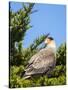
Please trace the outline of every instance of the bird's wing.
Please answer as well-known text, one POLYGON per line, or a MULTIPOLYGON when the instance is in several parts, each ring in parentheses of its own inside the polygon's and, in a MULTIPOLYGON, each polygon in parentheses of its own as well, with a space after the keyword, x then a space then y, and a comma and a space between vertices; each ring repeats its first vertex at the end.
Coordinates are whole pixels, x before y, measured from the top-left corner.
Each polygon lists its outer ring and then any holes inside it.
POLYGON ((50 64, 54 62, 53 61, 55 58, 53 50, 49 48, 50 49, 43 49, 41 50, 30 59, 29 64, 30 65, 34 68, 37 69, 44 68, 42 67, 47 67, 49 63, 50 64))
POLYGON ((43 73, 48 72, 46 71, 50 70, 51 67, 52 69, 55 64, 55 56, 53 50, 54 49, 49 49, 51 48, 47 49, 43 49, 41 50, 30 59, 28 66, 25 71, 26 71, 25 74, 26 75, 30 75, 34 74, 43 73))
POLYGON ((55 57, 53 52, 49 50, 46 50, 46 52, 41 52, 43 53, 40 52, 39 56, 36 58, 32 65, 34 67, 32 68, 38 69, 42 69, 40 68, 46 69, 50 66, 52 66, 55 60, 55 57))
POLYGON ((40 57, 40 54, 46 52, 46 50, 44 49, 40 50, 39 52, 32 56, 28 63, 29 64, 33 63, 35 60, 35 58, 36 60, 39 55, 40 57))

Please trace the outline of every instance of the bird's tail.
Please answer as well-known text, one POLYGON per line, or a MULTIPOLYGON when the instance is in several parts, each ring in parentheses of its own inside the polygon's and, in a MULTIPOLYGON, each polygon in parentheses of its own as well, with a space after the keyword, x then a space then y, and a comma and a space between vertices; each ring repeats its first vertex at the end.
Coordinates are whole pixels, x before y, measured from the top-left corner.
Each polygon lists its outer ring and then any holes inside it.
POLYGON ((32 76, 25 75, 24 74, 23 79, 28 79, 32 76))
POLYGON ((25 72, 27 71, 24 71, 21 73, 21 77, 24 79, 27 79, 31 77, 30 75, 26 75, 26 73, 25 72))

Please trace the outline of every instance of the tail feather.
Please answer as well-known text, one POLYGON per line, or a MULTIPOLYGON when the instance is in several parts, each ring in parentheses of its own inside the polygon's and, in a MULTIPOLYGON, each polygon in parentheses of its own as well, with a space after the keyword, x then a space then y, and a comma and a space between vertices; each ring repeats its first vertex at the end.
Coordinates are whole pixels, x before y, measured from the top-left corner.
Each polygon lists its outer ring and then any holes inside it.
POLYGON ((24 74, 23 79, 28 79, 32 76, 25 75, 24 74))
POLYGON ((21 73, 21 77, 23 77, 23 79, 27 79, 31 77, 30 75, 26 75, 26 73, 25 72, 27 71, 24 71, 21 73))

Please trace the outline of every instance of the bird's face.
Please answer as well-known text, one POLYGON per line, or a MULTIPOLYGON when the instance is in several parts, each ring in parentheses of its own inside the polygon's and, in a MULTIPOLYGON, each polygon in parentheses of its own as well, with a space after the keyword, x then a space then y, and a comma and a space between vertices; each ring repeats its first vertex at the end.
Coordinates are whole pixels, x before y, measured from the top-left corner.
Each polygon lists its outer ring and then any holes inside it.
POLYGON ((56 48, 56 44, 53 38, 51 37, 49 37, 44 40, 45 45, 51 47, 56 48))
POLYGON ((52 40, 48 38, 47 37, 44 41, 44 42, 46 45, 50 44, 52 40))

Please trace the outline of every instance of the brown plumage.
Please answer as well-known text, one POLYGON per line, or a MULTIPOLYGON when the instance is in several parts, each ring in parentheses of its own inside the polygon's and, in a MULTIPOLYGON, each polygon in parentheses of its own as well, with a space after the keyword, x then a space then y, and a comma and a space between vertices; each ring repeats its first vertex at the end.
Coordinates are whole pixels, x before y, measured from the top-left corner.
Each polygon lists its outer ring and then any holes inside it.
POLYGON ((42 49, 37 53, 33 56, 31 58, 28 63, 28 65, 25 71, 24 77, 25 79, 31 77, 32 75, 39 74, 48 73, 54 68, 56 61, 55 57, 56 53, 56 46, 54 41, 53 38, 49 37, 50 38, 45 39, 44 43, 45 42, 46 45, 47 43, 47 47, 43 49, 42 49))

